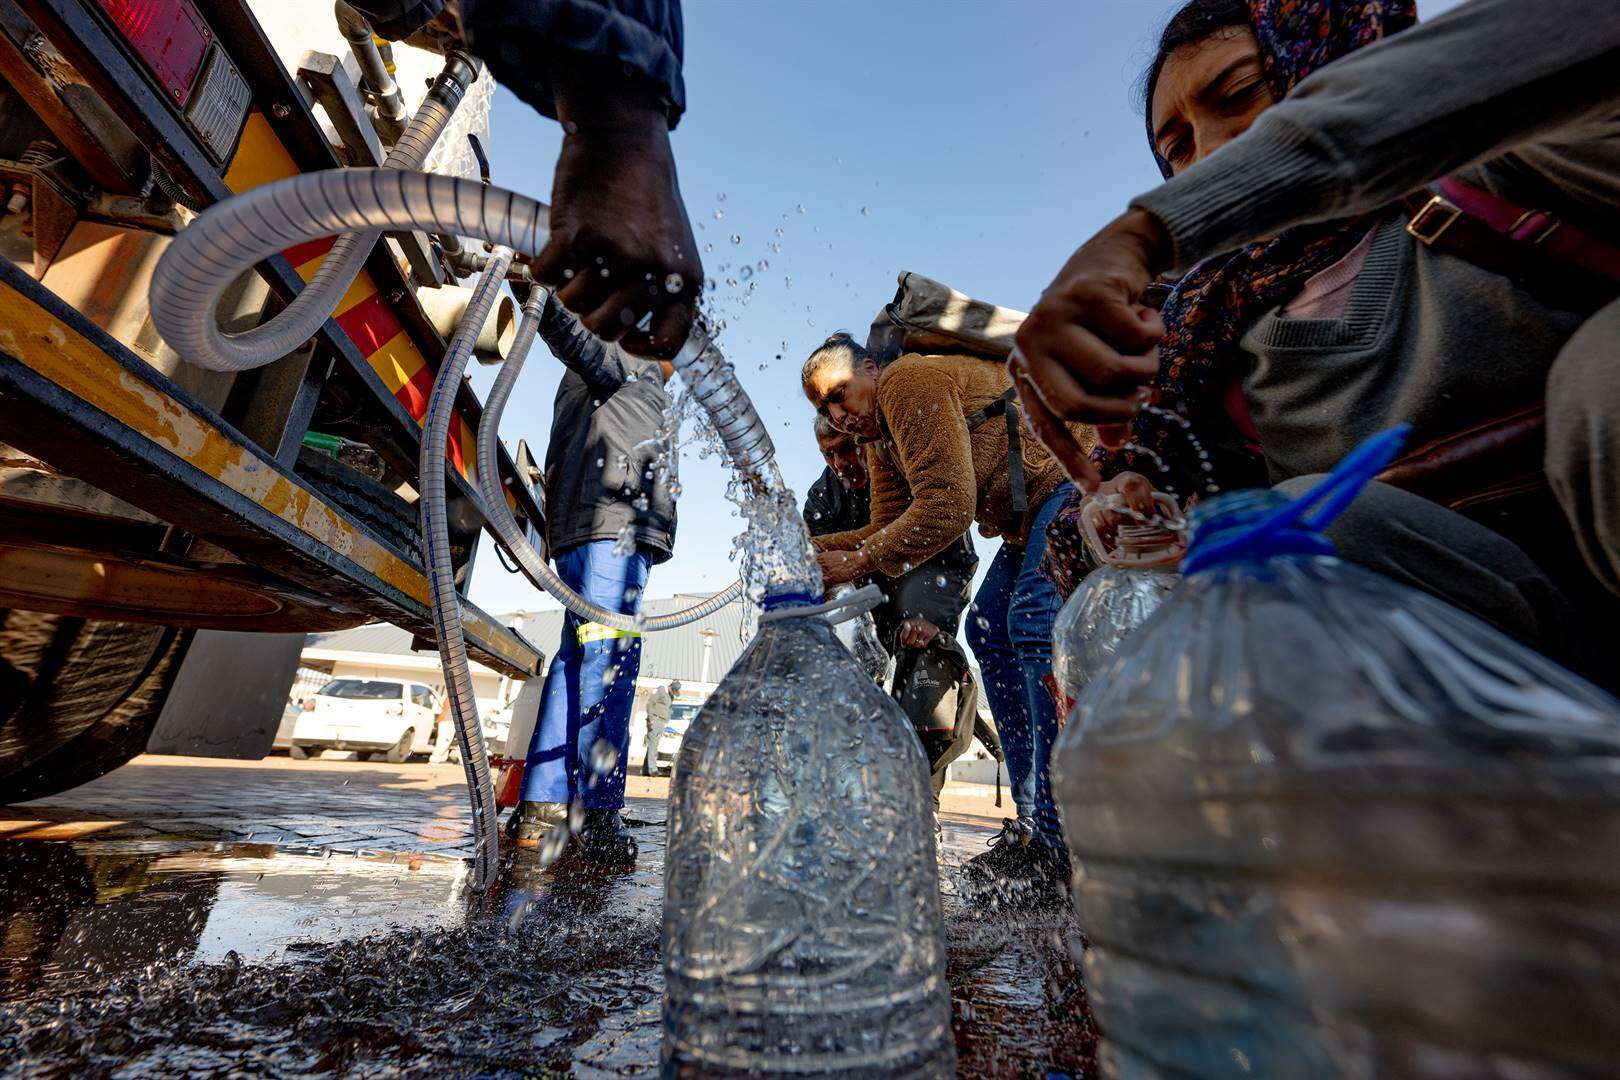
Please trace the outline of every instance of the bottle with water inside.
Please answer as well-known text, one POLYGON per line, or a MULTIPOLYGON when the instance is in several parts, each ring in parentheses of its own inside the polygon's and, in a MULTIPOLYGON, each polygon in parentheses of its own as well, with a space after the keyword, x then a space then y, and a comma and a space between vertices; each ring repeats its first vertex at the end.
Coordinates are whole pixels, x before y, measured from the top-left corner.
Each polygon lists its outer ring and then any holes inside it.
POLYGON ((1071 703, 1114 654, 1123 640, 1146 622, 1180 581, 1178 565, 1183 545, 1177 531, 1183 527, 1180 511, 1171 497, 1158 494, 1160 520, 1119 525, 1114 546, 1103 542, 1098 520, 1104 512, 1127 512, 1121 496, 1092 494, 1080 507, 1081 533, 1096 567, 1084 578, 1059 613, 1054 626, 1054 673, 1060 690, 1071 703))
POLYGON ((1184 583, 1083 692, 1056 751, 1064 827, 1076 859, 1076 910, 1089 936, 1088 987, 1107 1040, 1103 1066, 1113 1075, 1441 1077, 1602 1075, 1616 1062, 1615 970, 1620 969, 1620 702, 1451 606, 1335 558, 1320 530, 1396 453, 1403 431, 1364 444, 1320 488, 1291 505, 1269 491, 1232 493, 1196 509, 1184 583))
POLYGON ((664 1076, 828 1075, 870 1077, 932 1077, 953 1075, 954 1049, 926 760, 903 714, 819 617, 776 617, 767 609, 757 636, 695 718, 681 748, 669 812, 663 943, 665 986, 664 1076))
MULTIPOLYGON (((834 627, 836 637, 855 658, 861 667, 876 683, 886 684, 890 662, 890 656, 879 639, 874 618, 870 611, 863 611, 859 615, 836 623, 834 627)), ((844 599, 857 592, 853 585, 844 585, 833 591, 833 599, 844 599)))

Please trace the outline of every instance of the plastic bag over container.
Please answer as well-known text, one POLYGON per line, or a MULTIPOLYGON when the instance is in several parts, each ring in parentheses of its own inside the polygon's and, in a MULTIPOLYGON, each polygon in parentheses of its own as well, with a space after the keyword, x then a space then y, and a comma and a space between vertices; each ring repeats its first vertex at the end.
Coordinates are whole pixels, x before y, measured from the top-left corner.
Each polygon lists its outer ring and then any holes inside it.
POLYGON ((1356 453, 1323 488, 1292 505, 1269 491, 1233 493, 1197 508, 1185 581, 1082 694, 1056 752, 1064 826, 1076 860, 1076 912, 1090 936, 1088 987, 1108 1042, 1102 1059, 1111 1075, 1290 1076, 1403 1076, 1596 1075, 1613 1069, 1616 1004, 1613 975, 1620 957, 1620 702, 1451 606, 1335 558, 1319 530, 1393 454, 1400 438, 1383 437, 1356 453))

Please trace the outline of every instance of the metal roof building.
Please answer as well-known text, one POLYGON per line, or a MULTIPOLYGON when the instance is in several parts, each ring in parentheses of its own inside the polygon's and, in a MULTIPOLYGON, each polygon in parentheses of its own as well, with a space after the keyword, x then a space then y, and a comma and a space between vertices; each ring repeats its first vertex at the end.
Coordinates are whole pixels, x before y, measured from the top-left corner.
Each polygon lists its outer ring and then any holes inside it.
MULTIPOLYGON (((696 622, 683 627, 644 636, 639 678, 659 681, 676 680, 696 686, 717 684, 743 651, 743 604, 733 603, 696 622)), ((340 653, 423 658, 438 664, 433 650, 413 650, 411 633, 387 623, 373 623, 352 629, 308 635, 304 647, 305 653, 323 656, 340 653)), ((534 612, 516 612, 499 616, 500 621, 512 627, 545 653, 548 666, 558 650, 565 613, 559 609, 534 612)), ((708 598, 712 594, 681 594, 668 598, 647 600, 645 614, 660 615, 686 608, 708 598)))

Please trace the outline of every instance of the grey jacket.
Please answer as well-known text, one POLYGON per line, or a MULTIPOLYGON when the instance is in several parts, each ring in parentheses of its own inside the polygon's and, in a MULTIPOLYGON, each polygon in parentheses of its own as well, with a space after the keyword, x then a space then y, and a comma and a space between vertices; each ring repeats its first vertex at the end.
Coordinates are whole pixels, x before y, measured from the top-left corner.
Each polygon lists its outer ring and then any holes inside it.
POLYGON ((633 526, 636 545, 648 552, 655 563, 669 559, 673 549, 676 520, 675 500, 668 487, 650 475, 658 452, 653 443, 669 400, 659 362, 631 355, 593 335, 555 299, 549 299, 540 323, 540 336, 568 369, 558 388, 545 464, 545 505, 548 552, 554 558, 586 542, 617 539, 627 526, 633 526))
MULTIPOLYGON (((1296 224, 1372 212, 1445 175, 1620 240, 1620 15, 1617 0, 1473 0, 1428 22, 1325 66, 1218 152, 1136 201, 1167 225, 1180 262, 1190 263, 1296 224)), ((1543 399, 1548 371, 1560 349, 1592 311, 1548 303, 1504 277, 1408 237, 1398 208, 1383 215, 1342 317, 1306 320, 1267 312, 1249 328, 1241 344, 1254 363, 1244 385, 1272 482, 1328 470, 1361 440, 1400 421, 1412 424, 1411 447, 1486 422, 1543 399)))
POLYGON ((1177 266, 1185 267, 1296 225, 1350 217, 1376 210, 1440 178, 1489 161, 1489 174, 1466 177, 1521 204, 1550 209, 1609 237, 1620 237, 1620 205, 1614 198, 1615 138, 1620 123, 1620 4, 1612 0, 1472 0, 1438 17, 1324 66, 1221 150, 1134 201, 1160 219, 1172 238, 1177 266))
MULTIPOLYGON (((555 117, 552 88, 542 58, 548 49, 569 50, 615 62, 630 76, 647 81, 663 95, 672 129, 686 108, 683 75, 683 24, 680 0, 461 0, 460 9, 468 47, 490 67, 495 79, 543 115, 555 117)), ((442 12, 446 0, 354 0, 354 6, 368 15, 379 34, 392 39, 403 38, 442 12)))

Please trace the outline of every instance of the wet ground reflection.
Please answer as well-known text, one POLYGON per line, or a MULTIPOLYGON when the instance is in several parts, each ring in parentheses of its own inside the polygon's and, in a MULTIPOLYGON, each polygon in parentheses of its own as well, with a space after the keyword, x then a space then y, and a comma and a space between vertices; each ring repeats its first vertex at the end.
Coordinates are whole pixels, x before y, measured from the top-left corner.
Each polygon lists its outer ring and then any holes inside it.
MULTIPOLYGON (((534 870, 532 853, 518 856, 486 897, 464 890, 465 865, 455 858, 175 840, 0 840, 0 1076, 422 1076, 651 1076, 657 1069, 662 984, 658 956, 663 849, 663 805, 650 800, 629 810, 642 852, 641 865, 630 875, 534 870)), ((946 885, 952 981, 962 1076, 1082 1075, 1089 1067, 1092 1039, 1073 956, 1079 933, 1066 916, 1016 920, 972 910, 946 885)), ((989 830, 959 823, 946 825, 951 862, 978 851, 989 830)))

